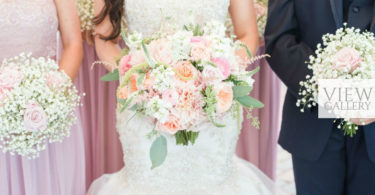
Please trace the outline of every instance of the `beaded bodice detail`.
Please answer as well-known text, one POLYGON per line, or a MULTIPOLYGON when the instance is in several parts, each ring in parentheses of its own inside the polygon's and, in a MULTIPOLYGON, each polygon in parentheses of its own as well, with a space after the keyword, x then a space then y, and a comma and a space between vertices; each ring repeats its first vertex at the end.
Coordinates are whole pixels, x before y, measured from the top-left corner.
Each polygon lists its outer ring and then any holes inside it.
POLYGON ((224 22, 227 16, 230 0, 125 0, 125 5, 126 19, 129 31, 137 31, 147 36, 160 29, 163 23, 170 23, 182 25, 193 23, 202 23, 214 20, 224 22))
POLYGON ((54 0, 0 0, 0 62, 5 58, 12 57, 17 55, 22 52, 28 53, 31 52, 36 58, 41 56, 46 57, 52 57, 56 55, 57 40, 58 22, 56 9, 54 0))
POLYGON ((207 188, 218 185, 226 180, 232 174, 232 161, 239 132, 238 120, 230 113, 218 120, 218 122, 225 123, 227 127, 221 128, 214 127, 210 122, 201 124, 199 127, 200 133, 194 145, 184 146, 176 145, 174 137, 170 135, 165 135, 167 139, 168 151, 167 157, 165 161, 161 166, 151 170, 151 162, 149 156, 150 147, 155 137, 149 139, 146 135, 152 131, 153 125, 144 118, 137 116, 133 118, 133 114, 126 113, 118 114, 118 129, 123 148, 125 166, 122 173, 125 180, 137 186, 147 186, 151 188, 166 188, 170 191, 180 191, 184 189, 190 189, 188 190, 207 188))

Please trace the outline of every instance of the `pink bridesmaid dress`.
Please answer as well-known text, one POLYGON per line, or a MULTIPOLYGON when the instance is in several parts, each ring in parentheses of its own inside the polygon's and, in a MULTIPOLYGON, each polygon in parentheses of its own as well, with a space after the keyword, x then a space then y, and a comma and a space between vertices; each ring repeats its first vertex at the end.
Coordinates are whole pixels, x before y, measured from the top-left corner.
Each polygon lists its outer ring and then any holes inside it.
POLYGON ((93 67, 91 66, 94 62, 99 60, 96 55, 94 46, 91 46, 86 43, 84 45, 84 57, 79 74, 76 80, 77 87, 80 91, 84 91, 86 94, 82 101, 83 105, 80 110, 81 112, 81 119, 84 135, 86 156, 86 187, 88 188, 93 181, 105 173, 112 173, 118 171, 123 165, 123 155, 116 128, 116 116, 115 112, 117 103, 116 96, 117 82, 104 82, 100 80, 101 77, 107 73, 107 72, 103 65, 98 64, 93 67))
MULTIPOLYGON (((0 152, 0 195, 81 195, 85 194, 85 160, 82 129, 79 120, 72 128, 70 137, 65 139, 62 143, 57 143, 49 144, 46 149, 40 153, 40 157, 32 160, 25 157, 0 152)), ((57 54, 57 43, 58 21, 54 0, 0 0, 0 60, 17 55, 22 52, 27 53, 32 52, 33 56, 38 57, 51 57, 55 58, 57 54)))
MULTIPOLYGON (((281 82, 272 70, 265 59, 264 59, 254 64, 254 66, 260 65, 261 69, 254 77, 255 81, 254 91, 250 94, 264 103, 265 107, 261 109, 254 110, 253 115, 259 117, 260 123, 260 129, 254 128, 251 124, 251 120, 247 119, 245 113, 244 116, 245 120, 243 122, 242 129, 237 146, 237 155, 251 162, 272 179, 275 179, 277 158, 277 142, 280 126, 280 114, 281 82)), ((264 47, 261 47, 258 52, 258 55, 264 54, 264 47)))

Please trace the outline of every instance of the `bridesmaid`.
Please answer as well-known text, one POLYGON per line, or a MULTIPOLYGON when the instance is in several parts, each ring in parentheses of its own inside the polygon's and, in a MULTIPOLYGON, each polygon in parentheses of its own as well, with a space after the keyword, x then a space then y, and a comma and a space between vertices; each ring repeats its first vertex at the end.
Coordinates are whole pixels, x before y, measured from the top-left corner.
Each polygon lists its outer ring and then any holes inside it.
MULTIPOLYGON (((32 52, 33 56, 38 57, 50 57, 55 59, 59 59, 60 69, 65 71, 73 80, 77 76, 82 57, 82 41, 79 28, 79 21, 74 4, 74 0, 0 0, 0 48, 0 60, 17 55, 22 52, 32 52), (59 30, 61 34, 63 48, 61 56, 57 56, 58 45, 57 34, 59 30)), ((0 153, 0 194, 5 195, 66 195, 70 194, 79 195, 85 194, 85 172, 84 149, 82 131, 79 121, 72 129, 71 136, 60 143, 49 144, 46 150, 41 152, 37 159, 31 160, 26 157, 17 156, 13 156, 8 153, 0 153)))
MULTIPOLYGON (((81 120, 84 134, 85 144, 86 172, 86 187, 88 188, 93 181, 105 173, 112 173, 118 171, 123 165, 123 155, 116 128, 116 118, 115 111, 117 103, 116 97, 115 95, 118 84, 115 82, 104 82, 99 79, 107 73, 107 70, 100 64, 92 67, 93 63, 99 60, 93 44, 92 29, 88 29, 81 33, 85 41, 83 45, 84 52, 84 56, 80 70, 76 82, 79 91, 85 92, 86 96, 82 100, 83 105, 80 110, 81 114, 81 120)), ((82 10, 88 14, 89 10, 82 10)))
MULTIPOLYGON (((244 120, 241 134, 237 146, 237 154, 241 157, 249 161, 260 168, 263 172, 271 178, 275 180, 277 157, 277 142, 280 126, 280 122, 281 82, 272 70, 265 59, 264 59, 251 66, 260 66, 261 68, 260 72, 254 76, 255 82, 254 90, 251 95, 264 103, 265 107, 261 109, 254 110, 253 115, 258 117, 260 121, 260 129, 255 128, 250 124, 252 123, 251 119, 246 119, 246 112, 244 115, 245 120, 244 120)), ((263 15, 267 8, 260 4, 255 6, 257 14, 263 15)), ((258 51, 258 55, 265 54, 263 35, 261 35, 261 46, 258 51)), ((250 67, 248 68, 252 69, 255 67, 250 67)))

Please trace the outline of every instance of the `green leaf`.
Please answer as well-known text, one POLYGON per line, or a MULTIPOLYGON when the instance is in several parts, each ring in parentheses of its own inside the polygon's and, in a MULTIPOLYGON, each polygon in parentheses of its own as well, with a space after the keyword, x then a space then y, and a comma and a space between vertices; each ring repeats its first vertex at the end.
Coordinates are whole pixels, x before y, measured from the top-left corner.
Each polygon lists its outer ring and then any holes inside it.
POLYGON ((190 142, 193 144, 191 145, 195 144, 195 142, 199 135, 199 132, 197 132, 189 131, 188 134, 189 132, 189 136, 188 136, 190 140, 190 142))
POLYGON ((150 54, 149 53, 149 52, 144 41, 142 41, 142 47, 146 57, 146 60, 150 67, 155 67, 156 63, 152 58, 150 54))
POLYGON ((166 158, 167 154, 167 141, 165 137, 162 135, 155 139, 151 146, 150 151, 150 159, 152 163, 152 165, 151 169, 153 169, 162 165, 166 158))
POLYGON ((145 75, 146 74, 143 73, 139 74, 139 76, 136 82, 137 87, 141 86, 144 80, 145 76, 145 75))
POLYGON ((123 29, 121 32, 121 35, 123 39, 127 45, 130 45, 130 42, 127 36, 126 35, 125 31, 123 29))
POLYGON ((253 56, 250 50, 249 49, 246 44, 241 44, 241 46, 245 48, 249 57, 251 58, 249 59, 253 58, 253 56))
POLYGON ((251 77, 252 76, 256 74, 260 69, 260 66, 257 67, 253 70, 248 72, 247 75, 251 77))
POLYGON ((107 74, 102 77, 101 78, 102 81, 106 81, 107 82, 112 81, 119 80, 119 72, 117 68, 115 71, 114 69, 114 71, 107 74))
POLYGON ((259 108, 263 108, 264 106, 264 104, 258 100, 253 98, 249 96, 242 96, 244 97, 239 97, 235 99, 244 106, 246 107, 259 108))
POLYGON ((251 91, 252 91, 252 87, 250 86, 235 86, 231 89, 233 89, 233 94, 235 98, 246 96, 248 96, 251 91))
POLYGON ((130 109, 129 107, 129 110, 134 111, 136 111, 138 108, 138 104, 133 105, 130 109))
POLYGON ((129 98, 131 99, 127 99, 120 111, 120 113, 124 112, 126 108, 130 105, 133 100, 133 97, 129 98))

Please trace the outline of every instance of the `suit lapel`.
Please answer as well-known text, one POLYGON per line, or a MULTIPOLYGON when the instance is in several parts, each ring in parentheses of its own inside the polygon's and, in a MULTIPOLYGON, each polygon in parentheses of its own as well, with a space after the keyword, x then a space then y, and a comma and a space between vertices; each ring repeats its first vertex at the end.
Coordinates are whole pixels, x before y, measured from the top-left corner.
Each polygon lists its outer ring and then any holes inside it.
POLYGON ((334 18, 336 25, 337 28, 341 28, 343 23, 343 1, 341 0, 330 0, 331 7, 334 18))
POLYGON ((373 3, 373 13, 372 20, 370 28, 371 31, 375 33, 375 3, 373 3))

